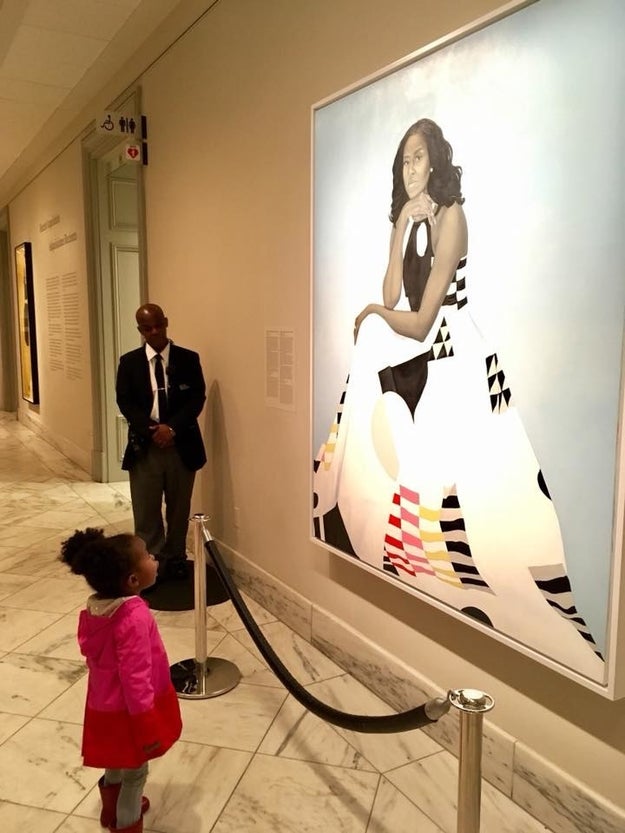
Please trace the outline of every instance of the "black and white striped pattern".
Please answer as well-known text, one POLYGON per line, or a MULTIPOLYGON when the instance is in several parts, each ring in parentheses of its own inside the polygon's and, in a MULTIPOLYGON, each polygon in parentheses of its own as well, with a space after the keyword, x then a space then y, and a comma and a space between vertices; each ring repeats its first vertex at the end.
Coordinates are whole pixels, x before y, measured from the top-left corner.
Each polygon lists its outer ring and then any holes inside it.
POLYGON ((579 615, 575 604, 569 579, 562 564, 544 565, 529 568, 536 585, 549 605, 575 628, 583 639, 590 645, 599 659, 603 658, 583 618, 579 615))

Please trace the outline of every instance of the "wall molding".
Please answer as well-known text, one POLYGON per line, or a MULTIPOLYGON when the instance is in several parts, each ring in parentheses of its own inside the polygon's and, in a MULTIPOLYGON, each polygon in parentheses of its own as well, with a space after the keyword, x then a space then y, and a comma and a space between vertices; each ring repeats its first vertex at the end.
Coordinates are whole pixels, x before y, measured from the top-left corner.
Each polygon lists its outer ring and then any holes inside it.
MULTIPOLYGON (((425 699, 444 696, 446 692, 431 681, 329 612, 320 607, 222 542, 218 543, 236 582, 237 586, 397 711, 407 710, 425 699)), ((621 809, 539 755, 519 741, 484 718, 482 774, 483 778, 554 833, 625 833, 625 808, 621 809)), ((453 710, 437 722, 422 730, 456 757, 458 753, 458 715, 453 710)))

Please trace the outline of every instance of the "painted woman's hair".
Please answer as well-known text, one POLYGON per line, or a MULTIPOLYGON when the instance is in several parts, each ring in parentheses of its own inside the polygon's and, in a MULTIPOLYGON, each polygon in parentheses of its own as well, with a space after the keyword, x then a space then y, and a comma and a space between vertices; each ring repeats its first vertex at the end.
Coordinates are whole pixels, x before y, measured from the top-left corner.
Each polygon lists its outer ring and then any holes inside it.
POLYGON ((395 224, 402 208, 409 198, 403 182, 403 161, 404 147, 409 137, 418 134, 422 135, 426 143, 432 170, 429 177, 427 192, 438 205, 450 206, 455 202, 460 204, 464 202, 461 191, 462 168, 453 164, 453 151, 450 143, 446 140, 440 127, 432 120, 423 118, 411 125, 401 140, 393 164, 393 186, 390 216, 391 222, 395 224))

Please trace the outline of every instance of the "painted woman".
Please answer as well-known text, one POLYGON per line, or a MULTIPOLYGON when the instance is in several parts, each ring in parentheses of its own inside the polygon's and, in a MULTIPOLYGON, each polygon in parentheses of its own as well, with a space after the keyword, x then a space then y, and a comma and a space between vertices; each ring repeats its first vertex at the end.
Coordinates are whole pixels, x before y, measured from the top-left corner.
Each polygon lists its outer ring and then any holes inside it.
POLYGON ((453 162, 453 152, 440 127, 428 118, 413 123, 400 141, 394 161, 389 258, 382 285, 382 303, 369 303, 354 321, 354 348, 348 381, 334 425, 315 462, 315 536, 484 624, 579 668, 580 660, 593 674, 601 661, 583 621, 576 614, 566 572, 558 517, 495 350, 489 346, 472 318, 466 280, 468 232, 461 186, 462 168, 453 162))

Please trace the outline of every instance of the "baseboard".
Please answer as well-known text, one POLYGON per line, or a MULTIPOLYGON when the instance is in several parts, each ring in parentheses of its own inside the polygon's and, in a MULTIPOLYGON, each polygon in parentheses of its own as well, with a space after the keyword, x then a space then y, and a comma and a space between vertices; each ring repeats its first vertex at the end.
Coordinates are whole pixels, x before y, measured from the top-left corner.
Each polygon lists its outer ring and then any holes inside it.
MULTIPOLYGON (((397 711, 409 709, 423 701, 446 693, 432 682, 330 613, 318 606, 220 541, 219 547, 239 587, 294 631, 316 647, 397 711)), ((485 719, 483 734, 483 777, 518 805, 555 833, 625 833, 625 812, 485 719)), ((458 714, 453 710, 439 721, 423 730, 447 750, 458 755, 458 714)))
POLYGON ((47 443, 52 448, 41 455, 43 459, 51 454, 55 457, 55 465, 64 465, 61 456, 54 455, 54 451, 58 452, 77 466, 90 479, 92 463, 89 452, 77 446, 66 438, 56 434, 42 424, 27 412, 19 411, 18 420, 37 436, 47 443))

